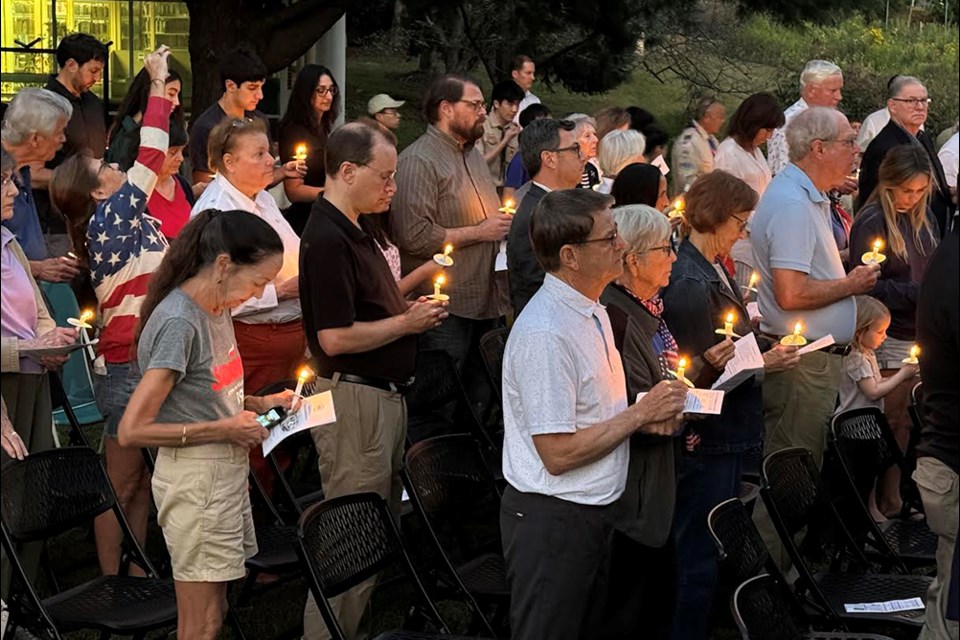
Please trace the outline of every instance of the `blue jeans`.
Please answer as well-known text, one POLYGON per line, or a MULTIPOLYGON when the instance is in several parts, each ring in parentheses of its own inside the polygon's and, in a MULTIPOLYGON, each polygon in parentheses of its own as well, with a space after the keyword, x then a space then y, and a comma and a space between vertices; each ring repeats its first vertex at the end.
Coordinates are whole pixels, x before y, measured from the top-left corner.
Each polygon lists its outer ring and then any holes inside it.
POLYGON ((737 495, 741 477, 743 453, 686 455, 681 457, 678 469, 678 483, 674 522, 674 530, 677 558, 677 593, 673 623, 670 636, 671 640, 701 640, 707 637, 708 628, 718 573, 718 552, 708 530, 707 517, 711 509, 718 504, 737 495))
POLYGON ((105 418, 102 436, 116 438, 118 434, 118 426, 131 396, 142 377, 135 361, 121 364, 106 363, 106 375, 92 374, 93 385, 96 403, 99 410, 105 418))

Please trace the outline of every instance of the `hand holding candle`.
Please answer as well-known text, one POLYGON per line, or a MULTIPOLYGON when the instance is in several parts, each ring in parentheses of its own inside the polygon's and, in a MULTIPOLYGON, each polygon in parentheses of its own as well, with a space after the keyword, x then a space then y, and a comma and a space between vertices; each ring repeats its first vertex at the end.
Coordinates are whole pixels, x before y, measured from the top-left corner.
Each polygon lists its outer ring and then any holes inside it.
POLYGON ((297 161, 298 163, 306 161, 308 154, 308 146, 304 143, 298 143, 295 148, 293 159, 297 161))
POLYGON ((787 346, 802 346, 807 344, 807 339, 802 334, 804 328, 802 322, 797 322, 794 327, 794 331, 792 335, 785 336, 780 340, 780 344, 787 346))
POLYGON ((921 350, 918 345, 914 344, 910 349, 908 358, 902 359, 902 363, 905 364, 915 365, 919 364, 919 357, 921 350))
POLYGON ((878 237, 872 244, 872 249, 870 252, 864 253, 861 257, 862 262, 867 265, 874 264, 880 264, 886 260, 886 256, 880 252, 884 246, 884 241, 878 237))
POLYGON ((508 214, 513 216, 516 212, 515 203, 512 198, 508 198, 504 201, 503 205, 498 210, 499 212, 508 214))
POLYGON ((439 274, 434 281, 434 293, 427 297, 430 299, 437 301, 445 302, 450 300, 450 296, 441 292, 441 286, 446 283, 446 278, 443 274, 439 274))
POLYGON ((451 267, 454 263, 451 254, 453 250, 453 245, 448 243, 445 246, 442 254, 440 253, 434 255, 433 260, 439 265, 445 267, 451 267))
POLYGON ((742 337, 733 332, 733 325, 736 320, 736 315, 734 311, 729 311, 724 318, 724 326, 715 330, 715 333, 726 336, 726 338, 730 339, 734 337, 742 337))
POLYGON ((80 335, 81 343, 86 345, 87 355, 91 361, 96 359, 96 355, 93 348, 90 344, 91 340, 87 330, 94 328, 89 324, 95 318, 95 313, 90 309, 86 309, 81 312, 80 318, 68 318, 67 323, 80 329, 80 335))
POLYGON ((688 359, 682 355, 677 362, 676 371, 668 371, 675 379, 689 387, 694 388, 693 383, 685 377, 685 371, 689 364, 688 359))

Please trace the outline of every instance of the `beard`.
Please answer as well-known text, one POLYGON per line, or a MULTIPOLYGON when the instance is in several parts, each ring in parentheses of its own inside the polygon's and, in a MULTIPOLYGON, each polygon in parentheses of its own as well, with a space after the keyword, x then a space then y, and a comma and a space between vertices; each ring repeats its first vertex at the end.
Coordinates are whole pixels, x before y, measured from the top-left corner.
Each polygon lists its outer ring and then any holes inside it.
POLYGON ((477 117, 473 123, 465 122, 458 122, 451 128, 453 133, 457 136, 465 140, 465 143, 472 144, 482 137, 483 133, 483 126, 485 119, 484 117, 477 117))

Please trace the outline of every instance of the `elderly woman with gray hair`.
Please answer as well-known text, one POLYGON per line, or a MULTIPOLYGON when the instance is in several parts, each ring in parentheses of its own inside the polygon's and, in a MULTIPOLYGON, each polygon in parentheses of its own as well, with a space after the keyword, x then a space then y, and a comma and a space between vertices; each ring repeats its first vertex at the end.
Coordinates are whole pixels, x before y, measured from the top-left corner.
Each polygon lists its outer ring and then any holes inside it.
POLYGON ((598 157, 599 139, 597 135, 597 123, 593 117, 582 113, 574 113, 565 118, 576 125, 575 132, 582 156, 586 158, 586 163, 581 177, 580 188, 593 188, 601 183, 601 174, 598 157))
MULTIPOLYGON (((630 458, 626 489, 616 505, 611 581, 602 637, 661 637, 669 626, 673 609, 674 553, 671 533, 675 496, 676 478, 674 464, 680 440, 675 437, 638 435, 630 439, 630 458)), ((633 403, 639 393, 648 391, 661 380, 670 379, 669 371, 676 369, 677 343, 662 317, 663 307, 659 297, 659 290, 667 285, 676 256, 671 239, 671 226, 666 216, 650 206, 632 205, 612 210, 619 234, 627 246, 623 259, 623 274, 606 288, 600 299, 607 309, 616 345, 621 356, 626 377, 628 402, 633 403)), ((704 368, 698 357, 688 370, 694 373, 704 368)))
POLYGON ((622 169, 630 164, 647 162, 645 156, 646 140, 642 133, 631 129, 611 131, 602 138, 599 148, 599 163, 602 174, 601 182, 597 190, 605 194, 610 194, 614 180, 622 169))

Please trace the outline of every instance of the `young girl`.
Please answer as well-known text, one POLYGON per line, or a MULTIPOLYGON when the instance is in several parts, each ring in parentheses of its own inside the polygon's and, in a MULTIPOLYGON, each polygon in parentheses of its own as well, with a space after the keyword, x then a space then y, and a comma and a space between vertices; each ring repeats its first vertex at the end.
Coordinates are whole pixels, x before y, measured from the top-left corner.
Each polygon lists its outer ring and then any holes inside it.
MULTIPOLYGON (((884 407, 883 398, 901 384, 919 374, 919 365, 905 363, 895 374, 886 378, 882 377, 875 352, 886 341, 886 333, 891 321, 890 311, 878 299, 868 296, 857 296, 856 329, 849 354, 843 358, 839 406, 836 413, 858 408, 875 407, 882 411, 884 407)), ((887 518, 878 510, 873 493, 867 506, 876 521, 883 522, 887 518)))

